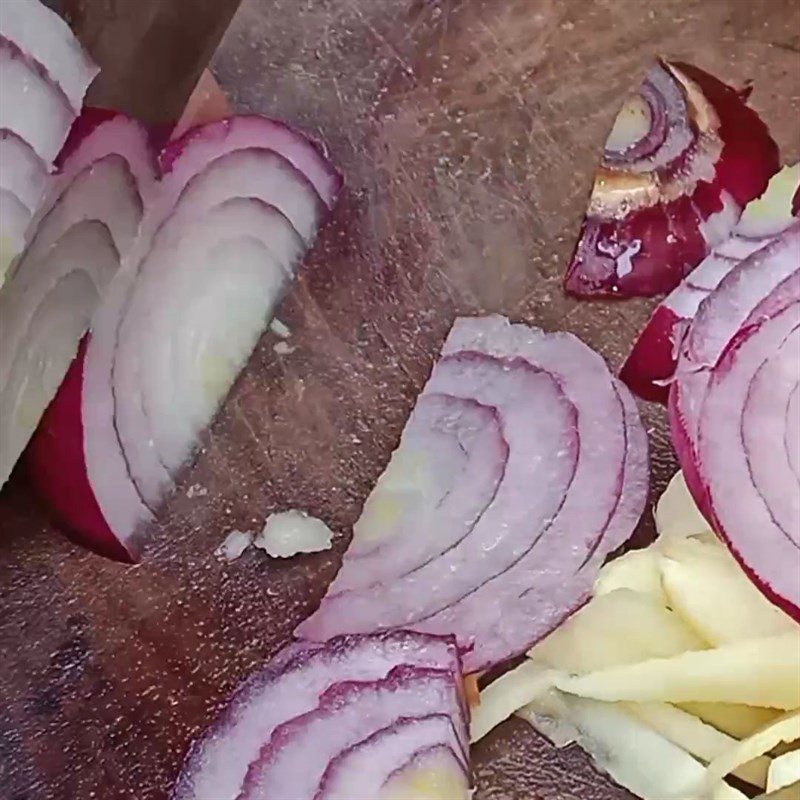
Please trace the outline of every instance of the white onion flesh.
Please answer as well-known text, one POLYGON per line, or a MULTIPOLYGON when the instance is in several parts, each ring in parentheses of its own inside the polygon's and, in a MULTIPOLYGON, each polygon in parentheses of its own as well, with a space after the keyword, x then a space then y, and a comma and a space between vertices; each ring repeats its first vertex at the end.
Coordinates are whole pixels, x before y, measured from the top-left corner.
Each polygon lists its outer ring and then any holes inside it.
POLYGON ((41 200, 47 178, 47 171, 43 162, 26 142, 9 131, 2 131, 0 135, 0 188, 15 195, 32 216, 41 200))
POLYGON ((50 79, 60 87, 76 114, 80 112, 87 88, 99 71, 80 45, 64 20, 38 0, 5 0, 0 11, 0 37, 12 42, 24 53, 41 65, 50 79))
POLYGON ((3 329, 0 362, 0 392, 4 398, 3 424, 14 427, 13 437, 3 442, 0 483, 4 482, 65 375, 97 305, 138 233, 144 205, 123 151, 110 153, 78 170, 70 170, 69 156, 64 162, 73 179, 63 181, 40 206, 27 234, 29 241, 0 292, 0 317, 3 329))
POLYGON ((75 115, 74 111, 55 87, 47 82, 14 48, 0 40, 0 129, 9 130, 31 145, 36 154, 48 165, 53 162, 66 138, 75 115))
POLYGON ((43 412, 55 394, 72 359, 98 300, 119 265, 119 255, 104 226, 96 221, 75 224, 39 261, 24 261, 12 280, 0 292, 0 339, 3 343, 0 354, 0 437, 0 484, 4 483, 33 432, 43 412))
POLYGON ((0 288, 4 284, 6 275, 18 253, 24 248, 25 234, 29 224, 31 216, 29 211, 16 195, 9 191, 0 188, 0 288))

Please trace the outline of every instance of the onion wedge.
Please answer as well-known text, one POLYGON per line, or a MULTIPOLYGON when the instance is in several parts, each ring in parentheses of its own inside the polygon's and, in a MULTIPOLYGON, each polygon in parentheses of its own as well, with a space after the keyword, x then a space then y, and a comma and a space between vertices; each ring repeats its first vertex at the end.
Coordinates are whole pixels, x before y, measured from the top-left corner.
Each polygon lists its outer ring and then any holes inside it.
POLYGON ((366 632, 397 627, 456 634, 465 650, 466 671, 478 671, 520 652, 545 635, 587 599, 604 557, 629 537, 642 511, 647 487, 647 450, 643 429, 627 392, 610 375, 604 361, 578 340, 566 334, 548 334, 496 317, 457 320, 409 421, 398 448, 364 508, 342 568, 319 611, 297 629, 301 637, 321 640, 341 632, 366 632))
MULTIPOLYGON (((38 471, 47 453, 55 453, 79 475, 80 492, 48 479, 36 481, 75 539, 107 555, 129 561, 138 559, 144 539, 141 531, 172 487, 174 473, 192 453, 200 433, 208 425, 269 321, 333 197, 320 198, 311 176, 332 175, 328 188, 333 192, 342 180, 311 143, 289 128, 259 117, 226 120, 195 128, 167 147, 156 160, 165 172, 147 195, 146 212, 124 269, 117 275, 92 323, 92 335, 64 393, 57 397, 32 449, 38 471), (63 428, 82 431, 82 437, 63 435, 63 428)), ((90 158, 99 152, 112 122, 87 120, 82 134, 76 136, 72 158, 90 158)), ((147 151, 136 159, 138 170, 151 168, 147 151)))
POLYGON ((792 200, 800 188, 800 163, 784 168, 771 179, 767 189, 762 196, 748 204, 731 237, 716 247, 659 305, 640 334, 620 371, 620 377, 632 391, 644 399, 666 404, 669 392, 669 383, 674 373, 682 338, 702 302, 738 263, 766 245, 793 223, 792 200))
POLYGON ((627 100, 619 114, 606 145, 602 164, 596 177, 587 215, 564 283, 567 291, 578 296, 650 296, 671 290, 716 246, 728 237, 747 202, 760 195, 779 166, 777 146, 754 111, 747 106, 741 94, 704 71, 687 64, 659 61, 649 72, 638 92, 627 100))
MULTIPOLYGON (((410 705, 378 725, 374 713, 381 714, 379 702, 362 717, 364 735, 322 759, 316 748, 328 745, 328 737, 303 754, 295 753, 295 757, 314 755, 316 771, 306 794, 311 799, 324 786, 333 795, 359 775, 353 769, 366 761, 373 776, 386 778, 392 770, 401 766, 408 753, 408 742, 424 748, 442 742, 454 749, 462 771, 466 770, 466 729, 463 716, 465 710, 457 688, 460 669, 457 650, 452 639, 400 632, 375 636, 341 637, 320 646, 291 646, 241 686, 218 721, 192 747, 172 796, 174 800, 216 800, 241 797, 249 767, 256 771, 261 754, 272 754, 271 743, 278 738, 289 742, 291 730, 305 729, 309 713, 321 723, 336 725, 337 711, 346 710, 348 703, 328 702, 325 715, 314 711, 331 690, 340 701, 343 693, 360 693, 363 686, 372 697, 381 690, 377 683, 394 674, 390 682, 395 687, 403 686, 395 671, 398 667, 414 676, 425 676, 420 686, 432 677, 450 696, 449 707, 427 708, 414 717, 410 705), (399 733, 402 726, 402 748, 386 741, 387 733, 399 733), (365 757, 368 752, 377 758, 365 757)), ((304 767, 298 770, 298 777, 307 778, 311 773, 304 767)))

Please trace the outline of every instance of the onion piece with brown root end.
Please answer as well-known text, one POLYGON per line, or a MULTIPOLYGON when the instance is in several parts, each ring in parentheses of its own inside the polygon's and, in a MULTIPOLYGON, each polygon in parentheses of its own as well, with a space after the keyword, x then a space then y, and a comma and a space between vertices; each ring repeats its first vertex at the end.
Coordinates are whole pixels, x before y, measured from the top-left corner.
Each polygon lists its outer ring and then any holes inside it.
POLYGON ((595 180, 589 207, 565 280, 565 291, 581 297, 603 296, 612 297, 649 296, 670 291, 716 246, 728 237, 747 202, 760 195, 779 166, 777 147, 761 120, 736 91, 700 69, 687 64, 659 61, 649 72, 638 92, 627 100, 619 114, 605 147, 603 160, 595 180))
POLYGON ((259 773, 278 770, 277 759, 284 757, 296 765, 281 778, 304 780, 304 794, 293 784, 291 792, 279 794, 280 783, 270 790, 282 798, 335 798, 361 778, 378 781, 377 790, 395 770, 403 768, 417 750, 444 744, 457 760, 459 775, 468 776, 466 710, 459 688, 460 664, 454 639, 403 632, 369 636, 340 637, 321 645, 291 645, 241 686, 217 722, 192 747, 172 795, 174 800, 234 800, 254 790, 245 790, 246 775, 252 786, 259 773), (317 726, 328 731, 299 752, 293 748, 317 726), (434 683, 440 688, 431 704, 428 690, 434 683))
MULTIPOLYGON (((195 128, 161 152, 158 162, 168 170, 148 195, 146 211, 135 244, 92 321, 92 335, 63 392, 55 400, 31 450, 34 478, 73 536, 101 553, 125 560, 137 560, 143 543, 142 525, 151 520, 164 495, 172 490, 174 473, 192 453, 199 435, 208 424, 267 326, 327 208, 310 178, 328 174, 331 188, 340 186, 341 178, 311 143, 290 129, 266 119, 247 116, 195 128), (53 474, 41 469, 43 460, 53 454, 72 466, 70 480, 53 480, 53 474)), ((102 137, 113 132, 102 116, 93 127, 89 119, 74 143, 73 158, 86 158, 102 150, 102 137)), ((135 162, 140 169, 148 168, 152 159, 142 152, 135 162)))
POLYGON ((647 487, 647 442, 629 392, 611 376, 604 361, 579 340, 565 333, 549 334, 496 317, 457 320, 405 429, 399 447, 366 503, 342 567, 319 611, 298 627, 299 636, 320 641, 338 633, 403 628, 456 634, 464 650, 467 673, 484 669, 521 652, 548 633, 587 599, 605 556, 629 538, 643 510, 647 487))
POLYGON ((656 309, 638 338, 620 371, 620 377, 632 391, 644 399, 663 403, 667 403, 670 380, 674 373, 683 337, 702 302, 738 263, 766 245, 793 223, 792 199, 800 188, 800 163, 782 169, 772 178, 766 191, 762 196, 748 204, 731 237, 714 249, 656 309))

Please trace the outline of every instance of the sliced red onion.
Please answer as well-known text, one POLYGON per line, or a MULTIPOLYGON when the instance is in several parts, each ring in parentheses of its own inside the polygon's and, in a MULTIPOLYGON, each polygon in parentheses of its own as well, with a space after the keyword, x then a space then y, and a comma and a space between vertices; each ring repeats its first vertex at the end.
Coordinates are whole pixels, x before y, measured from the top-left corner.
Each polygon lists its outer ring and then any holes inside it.
POLYGON ((14 193, 0 188, 0 288, 4 283, 6 274, 18 253, 24 248, 25 234, 31 219, 31 212, 14 193))
POLYGON ((0 38, 12 42, 24 53, 39 64, 53 82, 59 86, 76 114, 80 112, 87 89, 99 70, 82 48, 63 19, 37 0, 12 0, 4 3, 0 17, 0 38))
MULTIPOLYGON (((455 722, 462 749, 468 746, 468 736, 462 710, 459 679, 451 671, 403 665, 393 669, 386 678, 374 681, 348 681, 334 684, 322 694, 315 709, 285 723, 274 730, 269 742, 249 769, 241 800, 286 800, 314 800, 329 763, 341 754, 374 734, 406 717, 442 714, 455 722)), ((404 766, 402 759, 397 766, 404 766)))
MULTIPOLYGON (((146 214, 124 270, 117 275, 94 319, 91 340, 71 382, 73 392, 53 414, 59 425, 83 430, 83 437, 42 435, 43 448, 59 447, 61 457, 81 471, 81 491, 65 496, 61 483, 49 484, 49 498, 74 536, 89 546, 123 560, 137 559, 142 546, 141 525, 149 521, 165 493, 172 488, 172 475, 189 456, 201 431, 207 426, 270 319, 272 311, 292 277, 307 241, 311 241, 325 209, 309 176, 337 175, 312 145, 295 132, 269 120, 248 116, 240 125, 236 118, 194 129, 168 147, 159 157, 168 172, 148 194, 146 214)), ((72 158, 90 158, 101 151, 111 123, 88 121, 76 136, 72 158)), ((143 169, 151 163, 144 151, 136 163, 143 169)))
POLYGON ((0 354, 0 438, 2 445, 0 460, 0 485, 6 481, 51 399, 55 394, 73 358, 99 298, 119 265, 119 255, 104 225, 92 220, 74 225, 37 262, 23 262, 12 280, 4 286, 0 298, 0 338, 3 343, 0 354))
POLYGON ((75 121, 56 162, 57 173, 52 177, 49 188, 49 198, 57 197, 66 185, 73 181, 79 173, 107 156, 116 154, 124 157, 130 172, 136 181, 138 190, 142 197, 144 205, 149 206, 153 201, 157 184, 155 180, 158 170, 156 155, 150 145, 150 132, 139 122, 119 112, 87 106, 75 121))
POLYGON ((114 151, 76 172, 46 199, 32 224, 29 243, 0 293, 0 312, 3 346, 0 355, 0 403, 3 409, 0 436, 4 443, 0 465, 0 484, 4 483, 66 373, 97 304, 116 273, 125 252, 130 249, 143 214, 143 201, 124 154, 114 151))
POLYGON ((669 380, 673 375, 682 337, 703 300, 739 262, 770 242, 793 223, 792 199, 800 184, 800 163, 782 170, 773 177, 763 195, 749 204, 745 210, 731 237, 714 249, 656 309, 634 345, 620 372, 620 376, 629 388, 645 400, 666 403, 669 392, 669 380))
POLYGON ((779 165, 777 148, 765 126, 739 93, 702 70, 687 64, 660 62, 651 69, 636 95, 626 100, 608 140, 580 237, 565 279, 565 290, 578 296, 648 296, 671 290, 717 245, 728 237, 746 203, 761 194, 779 165))
POLYGON ((203 171, 210 162, 230 152, 254 148, 270 150, 281 156, 307 177, 326 206, 332 208, 343 185, 342 176, 334 169, 320 145, 312 141, 305 135, 280 122, 255 115, 241 115, 194 128, 167 146, 159 159, 173 203, 184 187, 193 176, 203 171))
POLYGON ((702 409, 697 446, 699 470, 703 479, 715 527, 765 592, 796 618, 800 620, 800 571, 788 565, 800 564, 800 481, 794 468, 800 458, 796 450, 800 417, 788 413, 800 385, 800 297, 797 302, 765 322, 748 327, 713 372, 702 409))
POLYGON ((0 190, 12 193, 28 212, 29 218, 37 208, 42 196, 47 178, 47 167, 27 142, 8 130, 0 131, 0 163, 3 167, 0 171, 0 190))
MULTIPOLYGON (((336 756, 327 766, 313 800, 352 800, 356 797, 382 797, 394 794, 399 800, 401 788, 405 788, 407 797, 408 787, 402 784, 410 779, 410 773, 429 772, 453 776, 452 781, 461 790, 462 796, 466 800, 469 787, 469 767, 466 762, 451 718, 444 713, 415 717, 402 717, 336 756)), ((458 795, 448 795, 454 800, 458 800, 458 795)))
POLYGON ((682 347, 669 402, 673 440, 689 488, 703 513, 768 596, 796 617, 800 617, 800 590, 795 572, 784 567, 799 559, 797 533, 800 529, 798 502, 798 455, 797 380, 800 357, 792 324, 800 303, 800 222, 796 222, 774 240, 737 265, 700 306, 682 347), (733 492, 734 478, 741 482, 733 492))
POLYGON ((29 144, 39 157, 48 165, 52 163, 65 140, 75 115, 74 111, 61 91, 37 70, 35 62, 31 62, 15 45, 0 37, 0 129, 10 131, 29 144))
POLYGON ((630 536, 641 514, 647 490, 647 444, 633 401, 610 374, 602 358, 569 334, 548 334, 495 317, 457 321, 404 432, 400 446, 367 502, 340 572, 318 612, 299 626, 298 635, 316 641, 341 632, 364 632, 399 627, 456 634, 464 650, 467 672, 485 668, 520 652, 545 635, 585 600, 586 585, 575 576, 594 573, 605 556, 630 536), (559 594, 558 603, 540 602, 540 598, 559 594))
MULTIPOLYGON (((380 681, 401 664, 423 670, 435 668, 457 677, 461 671, 454 640, 405 632, 397 632, 375 636, 340 637, 320 646, 290 647, 251 678, 237 691, 223 715, 205 735, 192 746, 173 794, 173 800, 234 800, 240 796, 248 769, 280 726, 317 708, 320 698, 330 687, 343 681, 380 681)), ((455 741, 463 750, 465 741, 460 727, 455 741)), ((351 777, 349 770, 342 772, 334 768, 340 779, 351 777)), ((452 732, 454 723, 447 717, 452 732)))
POLYGON ((145 503, 153 510, 172 483, 171 475, 189 455, 199 433, 206 427, 263 332, 304 250, 303 242, 287 219, 275 207, 249 197, 235 197, 211 209, 207 214, 185 223, 181 218, 162 230, 149 254, 140 265, 119 323, 112 378, 117 433, 131 474, 145 503))

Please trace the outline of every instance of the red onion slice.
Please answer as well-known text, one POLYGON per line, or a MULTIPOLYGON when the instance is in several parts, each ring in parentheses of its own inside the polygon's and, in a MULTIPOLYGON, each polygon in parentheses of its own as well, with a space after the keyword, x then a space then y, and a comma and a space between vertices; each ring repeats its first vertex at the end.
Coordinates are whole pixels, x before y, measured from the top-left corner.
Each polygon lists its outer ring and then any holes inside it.
MULTIPOLYGON (((125 560, 138 559, 143 541, 141 529, 172 484, 172 475, 189 455, 269 321, 273 309, 293 275, 305 246, 296 225, 310 242, 325 209, 309 177, 331 176, 330 191, 341 186, 341 177, 300 134, 269 120, 249 116, 240 124, 236 118, 194 129, 160 155, 168 173, 148 190, 145 216, 134 245, 93 321, 91 339, 68 384, 71 392, 59 397, 40 438, 42 451, 57 448, 61 458, 82 472, 65 495, 66 482, 45 480, 44 492, 76 539, 108 555, 125 560), (84 432, 81 438, 58 431, 64 426, 84 432)), ((113 124, 95 111, 81 119, 67 147, 74 162, 101 154, 113 124)), ((135 159, 137 169, 149 168, 151 160, 145 150, 135 159)), ((31 458, 41 465, 42 453, 31 458)))
POLYGON ((146 505, 153 509, 171 486, 171 473, 184 462, 200 431, 207 425, 263 331, 305 247, 288 220, 274 207, 252 198, 232 198, 187 224, 179 219, 159 234, 151 251, 140 266, 120 320, 112 379, 116 398, 115 414, 117 433, 131 474, 146 505))
POLYGON ((329 763, 339 755, 379 730, 395 723, 404 717, 442 714, 457 722, 459 740, 463 748, 467 748, 468 736, 462 710, 458 677, 450 671, 404 665, 395 668, 383 680, 336 683, 324 692, 314 710, 293 719, 276 728, 259 758, 249 769, 241 800, 286 800, 314 800, 329 763))
POLYGON ((14 193, 0 188, 0 288, 3 284, 6 276, 16 256, 24 248, 25 234, 31 219, 31 212, 14 193))
POLYGON ((648 296, 672 290, 712 248, 728 237, 745 204, 763 192, 771 175, 779 168, 777 148, 763 123, 737 92, 710 75, 688 64, 661 62, 652 68, 636 95, 625 102, 606 145, 603 161, 596 177, 588 212, 565 281, 565 290, 578 296, 648 296))
POLYGON ((421 669, 437 668, 457 677, 460 669, 456 647, 452 639, 402 632, 375 636, 342 637, 310 649, 289 648, 243 685, 234 696, 223 715, 190 750, 184 769, 173 793, 173 800, 233 800, 240 796, 247 771, 279 725, 315 710, 321 696, 333 685, 342 681, 377 681, 386 677, 394 668, 404 664, 421 669))
POLYGON ((0 186, 2 190, 12 193, 25 208, 30 217, 37 208, 42 196, 47 178, 47 169, 44 163, 27 142, 8 130, 0 131, 0 163, 3 167, 0 171, 0 186))
POLYGON ((800 417, 786 414, 800 383, 800 299, 773 318, 744 330, 714 370, 703 405, 697 445, 699 469, 704 482, 715 527, 767 595, 800 620, 800 572, 790 566, 800 564, 800 482, 792 466, 800 459, 796 450, 800 417))
POLYGON ((2 436, 4 444, 0 466, 0 485, 4 482, 65 375, 96 306, 117 271, 123 254, 131 247, 141 220, 144 205, 124 154, 111 153, 78 171, 47 199, 31 225, 30 241, 0 293, 3 347, 0 356, 0 393, 4 410, 2 436))
POLYGON ((0 354, 0 438, 2 445, 0 460, 0 485, 6 481, 51 399, 55 394, 73 358, 99 298, 119 265, 119 255, 104 225, 92 220, 74 225, 53 245, 44 257, 35 262, 25 262, 0 294, 0 339, 3 343, 0 354))
POLYGON ((150 133, 141 123, 119 112, 87 106, 75 121, 56 162, 57 173, 51 178, 48 194, 51 201, 60 195, 64 188, 75 179, 78 174, 107 156, 116 154, 124 157, 130 172, 135 180, 144 205, 148 207, 152 203, 158 171, 156 156, 150 145, 150 133))
POLYGON ((0 37, 0 129, 8 130, 28 143, 40 158, 48 165, 52 163, 66 138, 75 113, 59 89, 38 72, 35 66, 17 47, 0 37))
POLYGON ((280 155, 307 177, 326 206, 332 208, 343 185, 342 177, 333 167, 320 147, 305 135, 282 123, 255 115, 241 115, 191 129, 178 139, 168 144, 159 159, 165 178, 165 191, 172 195, 172 204, 189 180, 204 169, 211 161, 230 152, 254 148, 271 150, 280 155))
POLYGON ((638 338, 620 371, 620 376, 629 388, 645 400, 666 403, 669 392, 669 382, 675 370, 677 355, 682 345, 682 338, 701 303, 737 264, 767 244, 793 223, 791 203, 800 182, 800 163, 782 170, 773 177, 763 195, 749 204, 730 238, 714 249, 656 309, 638 338))
POLYGON ((327 210, 309 180, 285 158, 272 150, 249 148, 228 153, 213 160, 186 184, 179 197, 173 216, 181 220, 199 216, 230 197, 256 198, 279 209, 307 244, 311 243, 327 210))
POLYGON ((424 716, 400 718, 385 728, 379 730, 334 758, 325 770, 314 800, 351 800, 355 797, 383 797, 394 792, 399 799, 399 789, 412 771, 438 771, 455 776, 453 781, 462 790, 464 799, 468 797, 469 783, 469 769, 452 721, 446 714, 432 714, 424 716))
POLYGON ((584 589, 570 582, 580 573, 592 574, 607 553, 629 537, 642 511, 647 490, 647 444, 632 398, 610 375, 603 359, 569 334, 545 334, 497 317, 456 321, 390 465, 367 502, 342 568, 318 612, 298 627, 299 636, 323 640, 334 633, 401 627, 456 634, 464 650, 467 671, 482 669, 520 652, 549 631, 584 601, 584 589), (575 587, 572 595, 530 611, 526 598, 529 593, 554 594, 565 585, 575 587), (519 624, 516 608, 525 608, 525 624, 519 624), (465 451, 461 457, 451 454, 458 441, 465 451))
POLYGON ((82 48, 64 20, 37 0, 12 0, 4 3, 0 17, 0 38, 13 42, 19 49, 41 65, 50 79, 60 87, 76 114, 80 112, 87 89, 99 70, 82 48))

